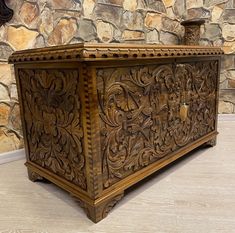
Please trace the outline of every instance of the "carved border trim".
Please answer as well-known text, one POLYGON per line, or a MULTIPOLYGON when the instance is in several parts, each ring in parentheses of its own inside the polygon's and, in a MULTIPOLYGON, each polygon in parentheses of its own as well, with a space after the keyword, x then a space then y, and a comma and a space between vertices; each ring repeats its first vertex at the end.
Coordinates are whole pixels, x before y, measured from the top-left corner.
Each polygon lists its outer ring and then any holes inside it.
POLYGON ((96 147, 92 145, 92 136, 96 134, 95 121, 94 117, 92 117, 92 110, 96 107, 92 105, 93 101, 89 99, 93 95, 92 91, 93 87, 92 82, 92 75, 90 67, 89 67, 85 64, 82 65, 82 69, 84 88, 84 93, 85 115, 86 119, 87 141, 87 153, 88 173, 87 182, 89 195, 93 197, 94 198, 98 196, 99 195, 98 178, 94 166, 94 159, 93 155, 97 155, 96 147))
POLYGON ((59 49, 58 47, 45 50, 41 49, 23 51, 17 52, 12 54, 9 59, 9 63, 20 63, 40 61, 51 61, 72 60, 76 60, 80 61, 85 60, 97 60, 95 59, 104 60, 116 60, 125 58, 126 59, 137 59, 163 57, 182 57, 195 56, 199 55, 202 56, 206 56, 219 55, 224 54, 223 50, 218 47, 192 47, 184 47, 182 46, 169 48, 165 47, 143 47, 144 48, 139 47, 135 47, 131 48, 125 47, 120 48, 116 47, 112 48, 94 48, 80 48, 82 47, 74 48, 65 48, 59 49))

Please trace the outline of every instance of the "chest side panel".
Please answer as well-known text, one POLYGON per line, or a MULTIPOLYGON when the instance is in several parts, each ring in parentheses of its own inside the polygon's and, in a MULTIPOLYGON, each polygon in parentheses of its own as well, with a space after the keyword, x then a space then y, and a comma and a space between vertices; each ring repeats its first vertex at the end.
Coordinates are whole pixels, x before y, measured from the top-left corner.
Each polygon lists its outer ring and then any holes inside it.
POLYGON ((183 147, 197 139, 215 130, 216 112, 216 90, 218 71, 218 61, 209 61, 173 64, 137 66, 127 67, 103 68, 97 69, 97 88, 99 103, 100 131, 101 142, 103 185, 106 188, 113 184, 156 161, 183 147), (187 115, 186 119, 182 119, 181 113, 182 105, 187 105, 187 115))
POLYGON ((22 119, 25 123, 25 128, 28 151, 28 156, 29 160, 77 185, 86 191, 85 162, 83 139, 84 135, 82 126, 81 113, 81 103, 79 91, 80 89, 80 81, 78 69, 18 69, 18 78, 21 91, 23 112, 22 110, 22 119))

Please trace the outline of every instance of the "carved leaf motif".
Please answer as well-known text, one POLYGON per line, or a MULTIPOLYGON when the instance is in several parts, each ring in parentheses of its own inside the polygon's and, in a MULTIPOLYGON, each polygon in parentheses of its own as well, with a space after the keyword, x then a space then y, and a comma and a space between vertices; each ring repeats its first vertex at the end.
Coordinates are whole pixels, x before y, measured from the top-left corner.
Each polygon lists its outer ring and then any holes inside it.
POLYGON ((103 183, 105 188, 117 182, 121 179, 169 154, 170 153, 203 136, 215 129, 216 98, 215 94, 217 73, 218 65, 217 61, 206 61, 204 62, 185 63, 173 65, 159 65, 137 66, 130 68, 109 68, 97 70, 97 84, 99 100, 99 104, 101 131, 101 144, 103 159, 103 183), (183 121, 180 116, 180 107, 184 102, 189 106, 188 117, 183 121))
POLYGON ((24 111, 24 118, 26 125, 27 138, 29 149, 29 156, 30 160, 80 186, 81 188, 86 189, 86 181, 84 171, 85 161, 82 141, 83 139, 83 132, 81 122, 81 109, 79 95, 79 75, 77 70, 43 70, 19 69, 19 78, 22 89, 22 95, 24 111))

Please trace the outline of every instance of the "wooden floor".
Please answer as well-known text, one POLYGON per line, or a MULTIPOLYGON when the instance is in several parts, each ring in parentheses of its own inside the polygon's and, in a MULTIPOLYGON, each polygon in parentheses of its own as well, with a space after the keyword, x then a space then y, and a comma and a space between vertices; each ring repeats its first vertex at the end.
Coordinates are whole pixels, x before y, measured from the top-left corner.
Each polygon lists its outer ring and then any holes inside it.
POLYGON ((122 200, 105 219, 97 224, 92 223, 85 215, 82 209, 78 206, 73 198, 65 192, 52 184, 30 182, 27 178, 26 170, 23 164, 24 160, 4 164, 0 166, 0 233, 11 233, 96 233, 193 233, 235 233, 235 121, 225 122, 219 122, 219 133, 217 146, 212 148, 200 149, 191 153, 184 159, 154 175, 128 191, 122 200))

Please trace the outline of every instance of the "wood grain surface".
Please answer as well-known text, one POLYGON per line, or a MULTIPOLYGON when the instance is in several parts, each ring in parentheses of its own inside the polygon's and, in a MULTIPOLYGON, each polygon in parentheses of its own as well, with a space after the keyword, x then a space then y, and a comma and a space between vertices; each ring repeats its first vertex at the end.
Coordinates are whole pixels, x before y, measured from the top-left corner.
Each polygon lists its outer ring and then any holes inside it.
POLYGON ((26 164, 29 176, 32 181, 47 179, 67 191, 73 196, 77 198, 77 202, 85 211, 88 217, 94 222, 102 220, 108 213, 122 198, 126 189, 201 145, 205 144, 216 145, 217 125, 218 95, 221 49, 217 47, 189 46, 171 46, 167 47, 150 45, 99 45, 79 44, 75 45, 22 51, 14 53, 10 58, 10 62, 15 63, 15 69, 27 160, 26 164), (186 105, 187 111, 182 110, 186 105))

